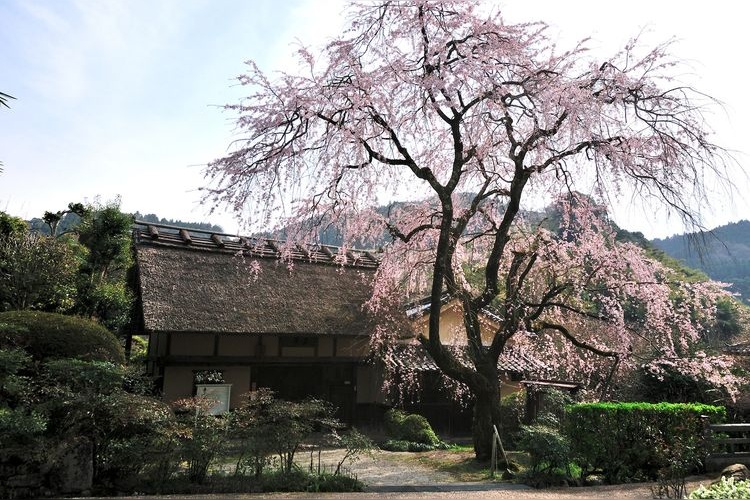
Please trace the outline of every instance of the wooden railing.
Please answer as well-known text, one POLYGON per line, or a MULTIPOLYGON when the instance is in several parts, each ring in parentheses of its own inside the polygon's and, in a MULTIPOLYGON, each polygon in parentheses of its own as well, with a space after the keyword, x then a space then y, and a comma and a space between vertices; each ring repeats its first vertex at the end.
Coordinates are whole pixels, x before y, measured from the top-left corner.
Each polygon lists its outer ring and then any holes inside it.
POLYGON ((706 469, 710 471, 719 470, 731 464, 744 464, 750 467, 750 423, 741 423, 737 424, 707 424, 705 428, 705 436, 709 445, 710 452, 706 459, 706 469))

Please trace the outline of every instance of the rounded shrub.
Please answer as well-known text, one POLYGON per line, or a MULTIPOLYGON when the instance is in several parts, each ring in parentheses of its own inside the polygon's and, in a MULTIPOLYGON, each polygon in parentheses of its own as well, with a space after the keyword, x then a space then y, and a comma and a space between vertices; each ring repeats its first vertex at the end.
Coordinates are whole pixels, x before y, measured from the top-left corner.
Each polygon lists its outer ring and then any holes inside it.
POLYGON ((384 423, 387 434, 395 440, 426 445, 431 449, 439 445, 441 441, 430 426, 429 422, 424 416, 416 414, 409 414, 397 409, 392 409, 385 413, 385 419, 384 423))
POLYGON ((403 439, 414 442, 428 445, 435 446, 441 442, 431 427, 428 421, 424 416, 416 414, 409 414, 402 422, 403 439))
POLYGON ((79 317, 34 311, 11 311, 0 313, 0 348, 20 348, 26 351, 36 360, 67 358, 95 361, 107 361, 120 364, 124 362, 124 351, 116 336, 94 321, 79 317))

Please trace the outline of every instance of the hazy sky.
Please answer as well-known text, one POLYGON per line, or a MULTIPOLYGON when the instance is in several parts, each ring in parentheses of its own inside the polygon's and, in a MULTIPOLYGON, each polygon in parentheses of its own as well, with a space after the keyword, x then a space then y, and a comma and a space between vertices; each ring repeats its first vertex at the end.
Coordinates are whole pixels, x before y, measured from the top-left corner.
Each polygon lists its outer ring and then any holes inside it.
MULTIPOLYGON (((233 79, 244 70, 243 62, 253 58, 264 70, 292 69, 295 39, 315 46, 341 29, 342 0, 0 0, 0 91, 16 96, 9 109, 0 109, 0 160, 5 166, 0 178, 0 209, 27 219, 64 208, 70 201, 122 198, 122 209, 184 220, 210 220, 232 233, 239 227, 226 213, 207 214, 207 208, 199 204, 203 164, 223 155, 234 135, 232 116, 219 108, 223 104, 236 102, 244 93, 233 79)), ((748 165, 746 138, 750 137, 750 102, 746 85, 748 36, 743 2, 718 0, 713 3, 670 0, 632 0, 622 3, 581 0, 507 0, 496 2, 508 21, 546 20, 565 46, 590 35, 593 50, 611 53, 643 29, 646 44, 677 38, 672 52, 689 64, 678 73, 681 79, 724 103, 708 116, 717 143, 733 150, 740 164, 748 165)), ((656 238, 683 231, 677 219, 665 221, 651 210, 624 204, 612 215, 621 226, 656 238)), ((720 191, 712 200, 713 212, 704 214, 708 227, 750 217, 747 179, 738 172, 738 192, 732 197, 720 191)))

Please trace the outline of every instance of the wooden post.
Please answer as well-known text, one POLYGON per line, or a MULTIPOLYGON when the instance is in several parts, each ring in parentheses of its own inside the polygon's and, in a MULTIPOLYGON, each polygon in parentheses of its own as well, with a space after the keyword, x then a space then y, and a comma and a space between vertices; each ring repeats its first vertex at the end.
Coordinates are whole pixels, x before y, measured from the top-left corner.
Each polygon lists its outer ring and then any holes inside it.
POLYGON ((505 464, 506 470, 509 471, 508 467, 509 464, 505 450, 498 432, 497 428, 493 423, 492 451, 491 454, 491 464, 490 477, 494 479, 497 468, 497 457, 498 447, 502 454, 505 464))
POLYGON ((497 443, 493 433, 492 443, 491 462, 490 477, 494 479, 497 466, 497 443))
POLYGON ((503 456, 503 458, 507 468, 509 464, 505 450, 498 432, 497 428, 493 423, 494 436, 495 440, 496 440, 501 452, 503 456))

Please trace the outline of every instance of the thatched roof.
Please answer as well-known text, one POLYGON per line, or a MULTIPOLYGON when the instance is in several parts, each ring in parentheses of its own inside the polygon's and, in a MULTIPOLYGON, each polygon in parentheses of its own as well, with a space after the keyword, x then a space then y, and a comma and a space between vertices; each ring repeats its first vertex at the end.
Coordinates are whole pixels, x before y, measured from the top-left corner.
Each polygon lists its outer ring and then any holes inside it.
POLYGON ((336 247, 325 247, 284 249, 282 242, 265 239, 243 238, 153 224, 137 223, 134 230, 135 250, 145 331, 154 332, 265 333, 359 335, 368 333, 367 319, 361 305, 371 296, 371 283, 377 264, 374 256, 366 252, 340 252, 336 247))

